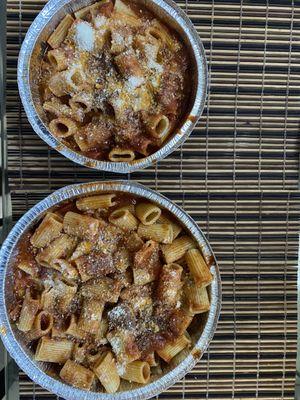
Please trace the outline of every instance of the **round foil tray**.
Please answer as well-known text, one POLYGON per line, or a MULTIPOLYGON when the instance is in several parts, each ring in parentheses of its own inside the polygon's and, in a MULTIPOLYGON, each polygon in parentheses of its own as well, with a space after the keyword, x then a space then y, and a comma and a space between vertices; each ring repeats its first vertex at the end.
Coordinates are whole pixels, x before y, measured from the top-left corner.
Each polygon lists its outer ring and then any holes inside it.
POLYGON ((123 173, 129 173, 149 166, 155 162, 164 158, 184 142, 191 133, 202 113, 206 99, 208 74, 204 48, 197 32, 189 18, 172 0, 136 0, 174 29, 178 33, 185 44, 190 56, 191 67, 189 72, 191 89, 190 99, 186 115, 169 139, 158 151, 146 157, 128 162, 120 162, 100 161, 89 158, 70 149, 52 135, 47 127, 47 118, 41 103, 38 87, 38 78, 41 60, 46 49, 46 41, 56 26, 66 13, 71 13, 90 4, 93 0, 50 0, 39 14, 30 27, 23 42, 19 56, 18 67, 18 86, 22 102, 29 121, 36 133, 50 146, 74 162, 95 169, 123 173))
POLYGON ((34 206, 17 222, 9 234, 0 251, 0 283, 1 287, 0 304, 0 331, 3 342, 8 351, 23 371, 34 381, 48 390, 60 396, 66 400, 107 400, 111 399, 118 400, 148 399, 160 393, 179 380, 196 365, 207 348, 215 332, 220 311, 221 303, 221 284, 219 270, 212 251, 208 242, 204 235, 193 219, 179 207, 162 195, 147 188, 142 185, 128 181, 110 181, 71 185, 58 190, 34 206), (185 358, 175 365, 174 369, 168 370, 156 380, 144 386, 136 384, 129 387, 129 390, 118 392, 113 395, 99 392, 90 392, 78 389, 65 384, 57 378, 52 377, 46 373, 47 369, 44 363, 34 362, 32 351, 26 347, 23 337, 14 326, 10 324, 7 306, 10 302, 12 279, 12 269, 9 261, 13 259, 18 241, 47 211, 65 200, 74 198, 83 195, 115 191, 128 193, 148 199, 169 211, 177 218, 198 243, 206 260, 213 260, 211 271, 214 277, 209 292, 211 303, 211 309, 204 316, 204 321, 197 337, 193 338, 194 345, 185 358))

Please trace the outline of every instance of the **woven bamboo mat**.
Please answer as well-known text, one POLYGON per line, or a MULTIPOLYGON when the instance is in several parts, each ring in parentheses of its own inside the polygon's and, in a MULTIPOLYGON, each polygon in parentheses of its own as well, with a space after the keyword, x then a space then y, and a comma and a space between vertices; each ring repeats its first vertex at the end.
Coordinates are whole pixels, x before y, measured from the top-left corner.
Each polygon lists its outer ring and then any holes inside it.
MULTIPOLYGON (((224 1, 203 0, 178 2, 191 18, 205 45, 211 78, 209 95, 203 117, 191 136, 182 147, 167 158, 149 169, 126 176, 161 192, 176 202, 192 215, 207 234, 219 261, 223 283, 223 308, 217 332, 208 352, 193 371, 159 398, 172 399, 294 399, 297 308, 297 268, 300 194, 297 190, 299 178, 299 104, 300 1, 258 1, 254 0, 224 1)), ((19 48, 29 25, 46 2, 41 0, 8 0, 7 69, 7 147, 9 178, 14 220, 52 191, 69 183, 104 179, 125 178, 120 175, 92 171, 75 165, 47 146, 31 129, 19 101, 16 82, 16 67, 19 48)), ((20 371, 20 399, 57 399, 33 383, 20 371)))

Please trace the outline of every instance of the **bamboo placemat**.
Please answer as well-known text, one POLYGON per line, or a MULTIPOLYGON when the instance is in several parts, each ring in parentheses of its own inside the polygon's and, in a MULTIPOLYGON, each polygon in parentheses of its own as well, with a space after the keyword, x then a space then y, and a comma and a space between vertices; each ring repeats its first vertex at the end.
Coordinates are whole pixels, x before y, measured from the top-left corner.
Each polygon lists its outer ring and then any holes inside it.
MULTIPOLYGON (((46 2, 41 0, 8 0, 7 75, 7 149, 9 178, 14 220, 52 191, 69 183, 103 179, 131 178, 160 191, 184 207, 195 219, 207 234, 219 260, 223 283, 223 308, 217 332, 208 352, 193 371, 181 382, 159 397, 169 399, 254 399, 293 399, 296 352, 297 293, 296 289, 300 195, 298 191, 299 169, 299 99, 300 1, 206 1, 178 2, 192 19, 204 43, 207 53, 211 80, 207 106, 199 124, 182 148, 151 168, 126 176, 92 171, 75 165, 47 146, 31 129, 19 101, 16 82, 16 64, 20 45, 30 24, 46 2)), ((20 376, 20 399, 53 399, 57 398, 34 384, 21 371, 20 376)))

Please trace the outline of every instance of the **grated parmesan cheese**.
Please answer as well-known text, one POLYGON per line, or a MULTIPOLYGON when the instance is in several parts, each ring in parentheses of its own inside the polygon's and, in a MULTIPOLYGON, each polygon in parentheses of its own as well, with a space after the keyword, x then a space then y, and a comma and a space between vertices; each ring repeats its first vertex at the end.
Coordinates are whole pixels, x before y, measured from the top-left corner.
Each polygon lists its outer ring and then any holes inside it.
POLYGON ((153 69, 158 73, 160 74, 163 73, 163 66, 152 59, 148 59, 148 63, 147 64, 148 68, 153 69))
POLYGON ((118 374, 120 376, 124 375, 126 370, 126 364, 124 361, 121 365, 121 363, 117 363, 116 365, 118 374))
POLYGON ((132 76, 128 78, 127 82, 127 86, 131 89, 135 89, 139 87, 144 83, 144 79, 142 77, 132 76))
POLYGON ((95 37, 95 33, 93 28, 90 23, 89 23, 85 21, 80 21, 76 26, 76 32, 75 37, 76 43, 80 50, 88 51, 92 51, 94 47, 95 37))
POLYGON ((176 307, 174 308, 178 308, 177 309, 181 307, 182 303, 181 305, 181 301, 178 300, 176 304, 176 307))
POLYGON ((128 47, 132 45, 133 41, 133 39, 132 35, 125 35, 124 37, 124 33, 121 33, 117 31, 114 31, 112 34, 112 45, 124 47, 128 47))
POLYGON ((157 56, 157 46, 155 46, 151 44, 146 43, 144 46, 144 49, 146 57, 149 60, 155 60, 157 56))
POLYGON ((118 355, 122 352, 123 346, 122 340, 117 336, 114 336, 110 338, 109 341, 115 354, 118 355))
POLYGON ((48 278, 43 280, 43 285, 44 283, 45 288, 54 287, 55 285, 55 281, 54 283, 53 277, 49 276, 47 277, 48 278))
POLYGON ((125 45, 125 38, 118 32, 116 32, 113 37, 113 40, 114 44, 121 45, 125 45))
POLYGON ((94 25, 96 29, 98 29, 102 28, 106 25, 107 21, 107 19, 104 15, 100 15, 96 17, 94 21, 94 25))
POLYGON ((156 62, 157 54, 157 46, 150 44, 146 43, 144 47, 145 55, 147 59, 147 67, 154 70, 158 73, 160 74, 163 73, 163 66, 160 64, 156 62))

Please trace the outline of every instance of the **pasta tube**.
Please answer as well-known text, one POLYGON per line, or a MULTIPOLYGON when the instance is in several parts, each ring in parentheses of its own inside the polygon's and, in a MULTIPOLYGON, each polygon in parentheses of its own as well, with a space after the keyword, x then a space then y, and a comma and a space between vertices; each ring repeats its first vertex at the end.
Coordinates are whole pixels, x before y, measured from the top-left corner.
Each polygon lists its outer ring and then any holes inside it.
POLYGON ((51 264, 53 268, 59 270, 64 278, 68 281, 73 281, 78 279, 79 275, 79 274, 76 268, 69 262, 63 259, 56 259, 58 260, 54 260, 52 264, 51 264))
POLYGON ((78 10, 74 13, 76 18, 79 19, 83 19, 90 13, 92 14, 98 10, 101 6, 110 2, 110 0, 100 0, 94 4, 87 6, 78 10))
POLYGON ((60 328, 53 327, 52 330, 51 334, 52 338, 65 338, 69 336, 73 337, 77 339, 84 339, 86 336, 86 332, 83 331, 78 328, 77 319, 77 318, 73 313, 72 315, 68 317, 64 325, 64 327, 60 328))
POLYGON ((132 230, 136 230, 138 226, 138 221, 130 211, 126 209, 117 209, 111 213, 109 217, 109 221, 115 225, 125 230, 132 231, 132 230))
POLYGON ((61 370, 59 375, 61 379, 70 385, 77 387, 81 389, 90 390, 92 386, 94 379, 95 375, 92 371, 73 361, 68 359, 61 370))
POLYGON ((155 223, 161 215, 161 209, 157 206, 151 203, 138 203, 136 207, 136 214, 139 220, 145 225, 151 225, 155 223))
POLYGON ((40 311, 38 315, 36 317, 34 321, 32 329, 29 331, 26 337, 30 341, 38 339, 43 336, 47 335, 51 330, 53 326, 53 315, 50 313, 46 311, 40 311))
POLYGON ((86 114, 88 113, 92 110, 93 102, 93 98, 91 94, 85 93, 77 93, 69 100, 69 104, 74 113, 80 112, 78 113, 82 114, 86 114))
POLYGON ((23 332, 27 332, 31 329, 40 306, 40 300, 39 298, 35 298, 33 297, 29 288, 27 288, 26 291, 22 306, 18 323, 18 329, 23 332))
POLYGON ((172 241, 176 239, 179 234, 182 230, 182 227, 166 217, 166 216, 162 214, 159 218, 157 222, 157 223, 162 224, 168 224, 172 225, 173 236, 172 241))
POLYGON ((38 227, 35 231, 30 240, 31 244, 35 247, 40 248, 47 246, 50 242, 59 236, 62 230, 62 222, 61 218, 57 215, 52 213, 48 213, 44 218, 38 227))
POLYGON ((115 147, 117 148, 113 148, 109 153, 108 157, 110 161, 115 162, 130 162, 134 160, 135 158, 135 152, 129 149, 123 149, 119 148, 115 147))
POLYGON ((202 313, 209 311, 210 307, 210 302, 208 294, 206 287, 198 287, 193 283, 189 284, 184 289, 187 300, 188 310, 191 314, 195 314, 202 313))
POLYGON ((212 282, 213 276, 210 271, 202 255, 198 249, 191 249, 186 252, 186 253, 185 257, 190 271, 195 281, 197 287, 204 287, 209 285, 212 282))
POLYGON ((168 117, 164 115, 159 114, 148 118, 147 123, 147 128, 150 135, 154 137, 159 139, 164 138, 166 138, 170 132, 170 122, 168 117))
POLYGON ((166 362, 169 363, 172 359, 175 356, 191 343, 191 341, 184 335, 182 335, 173 342, 167 343, 165 347, 161 350, 157 351, 158 355, 166 362))
POLYGON ((70 235, 73 235, 78 237, 84 239, 88 236, 89 237, 93 237, 97 233, 100 224, 100 220, 91 217, 86 215, 79 214, 69 211, 64 215, 63 225, 64 231, 70 235))
POLYGON ((56 69, 57 71, 61 71, 67 69, 68 65, 68 59, 65 51, 62 49, 56 48, 58 49, 51 50, 47 53, 48 59, 52 66, 53 65, 56 69))
POLYGON ((168 31, 159 21, 155 20, 152 24, 146 31, 147 34, 150 35, 162 43, 164 43, 168 45, 168 47, 174 51, 176 51, 176 46, 175 42, 172 37, 168 31))
POLYGON ((135 253, 134 260, 133 270, 134 282, 137 285, 144 285, 151 282, 155 281, 157 279, 161 266, 159 254, 159 245, 155 241, 149 240, 143 246, 139 251, 135 253))
POLYGON ((148 363, 144 361, 134 361, 128 364, 127 364, 125 368, 125 372, 121 375, 122 378, 128 381, 133 382, 144 384, 148 383, 150 379, 150 367, 148 363))
POLYGON ((42 293, 41 295, 41 299, 40 304, 41 302, 41 308, 46 311, 53 312, 55 308, 56 304, 56 293, 54 288, 52 287, 46 287, 42 293))
POLYGON ((72 283, 73 282, 65 282, 58 280, 57 279, 54 289, 57 293, 57 307, 60 312, 64 313, 68 311, 77 291, 77 285, 72 283))
POLYGON ((49 124, 49 129, 54 136, 57 137, 62 138, 66 138, 73 135, 77 132, 78 128, 76 122, 71 119, 67 117, 59 117, 57 118, 52 120, 49 124))
POLYGON ((170 264, 164 265, 162 269, 160 274, 157 292, 157 296, 159 301, 163 304, 169 307, 174 307, 179 299, 180 293, 182 286, 181 277, 183 269, 180 265, 174 263, 170 264))
POLYGON ((50 36, 47 41, 49 45, 53 48, 58 48, 62 42, 63 42, 67 35, 70 28, 74 21, 73 17, 69 14, 67 14, 59 24, 54 31, 50 36))
POLYGON ((140 237, 147 239, 151 239, 159 243, 165 243, 163 244, 172 243, 173 239, 173 229, 171 225, 172 224, 159 224, 147 225, 139 224, 138 230, 137 232, 140 237))
POLYGON ((82 256, 88 254, 92 251, 92 243, 88 241, 83 241, 79 243, 74 252, 70 258, 70 261, 73 261, 82 256))
POLYGON ((176 261, 183 257, 185 255, 186 251, 190 249, 195 247, 195 243, 191 237, 187 236, 181 236, 173 241, 171 244, 167 244, 162 246, 162 251, 165 259, 167 263, 171 263, 176 261))
POLYGON ((114 200, 116 196, 115 194, 102 194, 104 195, 100 195, 85 197, 81 198, 76 201, 76 206, 79 210, 84 211, 92 210, 96 210, 100 208, 108 208, 113 206, 116 204, 114 200))
POLYGON ((120 383, 120 377, 119 377, 116 365, 115 360, 112 353, 108 352, 97 362, 93 369, 94 372, 98 378, 100 382, 105 389, 107 393, 114 393, 118 390, 120 383))
POLYGON ((29 275, 33 277, 37 277, 38 273, 38 269, 36 264, 35 266, 35 263, 25 261, 21 261, 17 266, 17 268, 23 271, 29 275))
POLYGON ((67 257, 72 253, 76 245, 77 241, 74 237, 71 237, 65 234, 62 235, 55 239, 45 248, 39 252, 36 258, 39 264, 46 267, 57 268, 57 267, 53 261, 54 260, 62 258, 67 257))
POLYGON ((95 334, 99 331, 102 317, 102 313, 104 308, 104 304, 98 301, 94 300, 84 300, 83 306, 81 312, 78 323, 78 327, 82 330, 90 333, 95 334))
POLYGON ((103 341, 106 341, 107 343, 106 336, 106 335, 108 331, 108 321, 106 318, 102 318, 101 322, 100 323, 100 328, 96 335, 95 334, 95 339, 96 343, 98 342, 103 343, 103 341))
POLYGON ((117 358, 117 361, 121 364, 128 363, 137 360, 141 357, 141 353, 138 348, 137 344, 135 342, 135 338, 133 334, 129 331, 124 329, 117 330, 111 331, 107 334, 107 339, 112 347, 113 351, 117 358))
POLYGON ((55 340, 45 336, 40 339, 36 350, 35 357, 35 361, 41 361, 53 363, 63 363, 67 361, 71 357, 73 348, 73 342, 65 339, 55 340))

